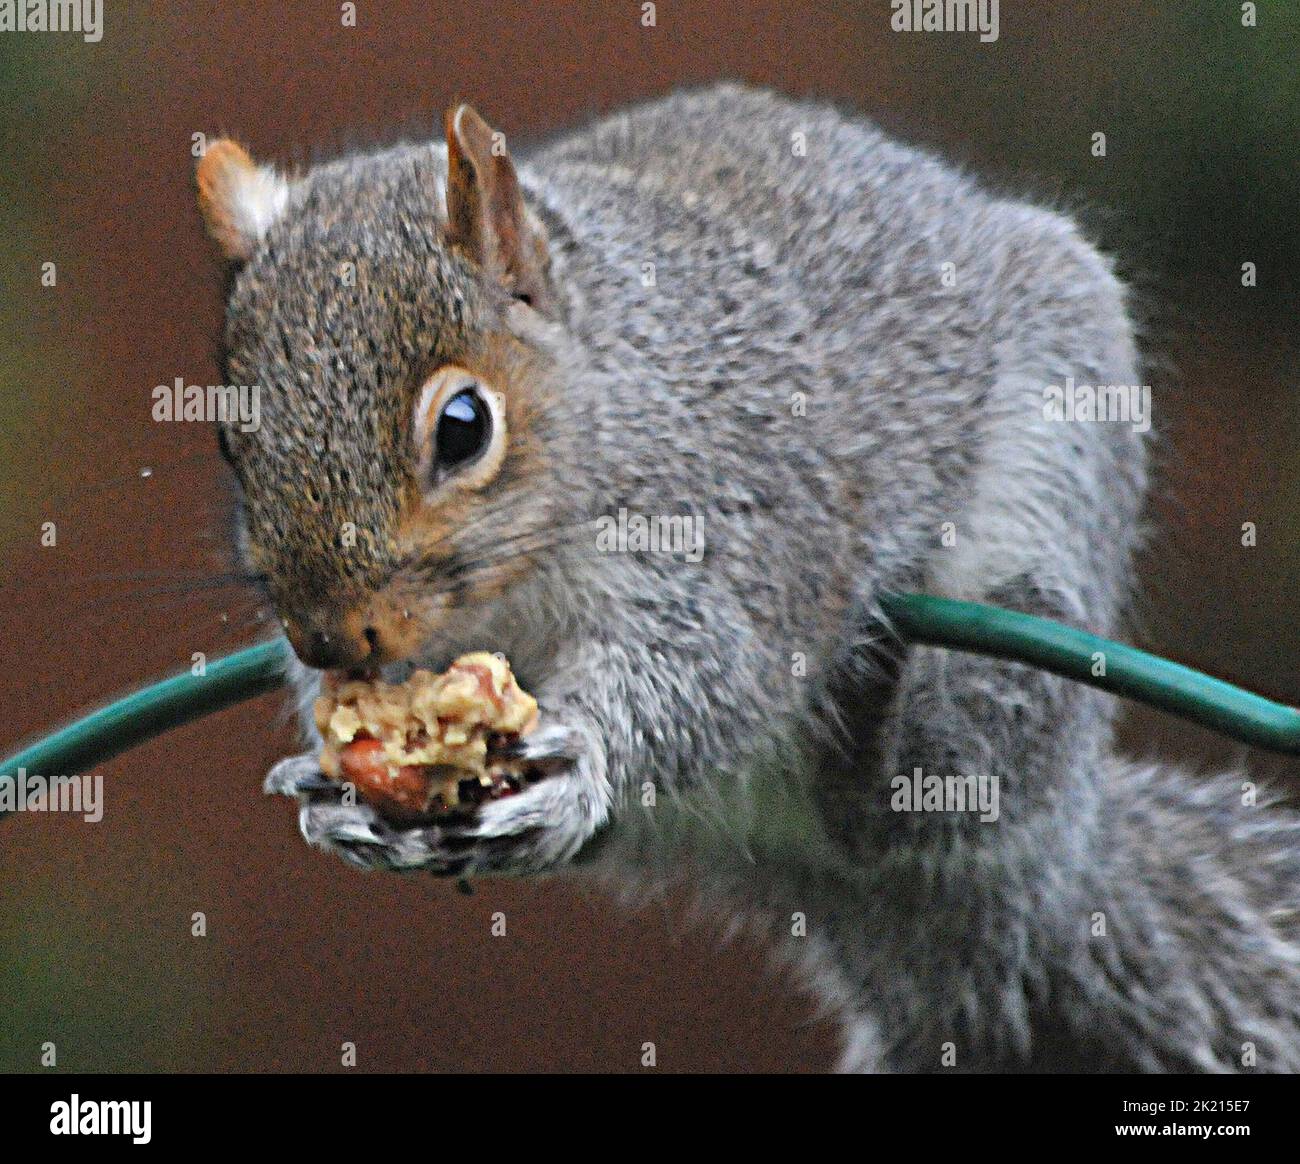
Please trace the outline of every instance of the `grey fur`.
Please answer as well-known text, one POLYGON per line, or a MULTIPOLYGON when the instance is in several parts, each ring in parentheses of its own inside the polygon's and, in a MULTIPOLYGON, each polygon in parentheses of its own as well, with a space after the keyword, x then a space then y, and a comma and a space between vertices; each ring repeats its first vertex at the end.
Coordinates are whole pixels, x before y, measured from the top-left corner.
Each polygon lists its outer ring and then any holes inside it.
MULTIPOLYGON (((316 168, 294 187, 288 212, 234 283, 229 334, 233 382, 270 385, 262 433, 232 439, 251 530, 278 555, 276 601, 377 584, 398 568, 379 541, 347 558, 313 535, 286 482, 313 475, 331 515, 383 528, 405 471, 395 447, 417 372, 460 351, 477 328, 507 326, 553 362, 562 390, 537 417, 547 476, 465 535, 487 545, 518 530, 562 530, 603 514, 695 515, 707 535, 705 557, 596 553, 592 537, 552 539, 503 597, 462 609, 423 654, 437 668, 466 648, 503 650, 578 759, 522 796, 487 805, 473 822, 401 831, 320 795, 310 759, 272 775, 270 790, 301 791, 303 834, 363 865, 454 873, 543 873, 570 862, 621 887, 685 878, 719 915, 738 911, 844 1020, 846 1069, 1294 1070, 1300 1066, 1297 817, 1244 802, 1237 779, 1203 784, 1111 753, 1112 701, 1039 671, 894 641, 878 603, 889 589, 919 589, 1005 604, 1113 635, 1125 603, 1145 486, 1144 443, 1128 424, 1047 422, 1041 393, 1048 383, 1139 384, 1141 375, 1122 289, 1105 260, 1059 215, 995 197, 946 165, 829 109, 724 85, 620 113, 543 149, 519 173, 533 208, 548 228, 559 324, 501 304, 475 271, 439 243, 445 151, 413 145, 316 168), (997 778, 1001 817, 890 811, 891 780, 914 769, 997 778), (341 290, 333 269, 351 259, 365 272, 357 288, 341 290)), ((306 702, 316 680, 305 670, 297 678, 306 702)))

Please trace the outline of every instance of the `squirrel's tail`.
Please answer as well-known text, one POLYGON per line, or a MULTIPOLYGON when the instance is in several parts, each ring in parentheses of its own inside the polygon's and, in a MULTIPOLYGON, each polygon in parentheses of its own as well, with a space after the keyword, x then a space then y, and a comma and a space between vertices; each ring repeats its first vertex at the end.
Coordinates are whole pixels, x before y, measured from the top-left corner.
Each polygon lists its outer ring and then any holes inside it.
POLYGON ((1076 1040, 1091 1043, 1098 1063, 1112 1060, 1131 1069, 1158 1070, 1293 1072, 1300 1070, 1300 814, 1281 806, 1243 776, 1198 780, 1174 767, 1114 760, 1109 766, 1087 895, 1094 896, 1083 943, 1061 945, 1058 972, 1051 975, 1057 1006, 1076 1040))

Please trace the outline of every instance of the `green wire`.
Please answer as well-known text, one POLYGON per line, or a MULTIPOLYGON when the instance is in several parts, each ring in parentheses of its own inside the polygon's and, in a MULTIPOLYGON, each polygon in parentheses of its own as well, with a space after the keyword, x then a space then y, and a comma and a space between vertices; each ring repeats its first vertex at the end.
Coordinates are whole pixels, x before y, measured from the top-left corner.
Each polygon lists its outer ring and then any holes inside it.
MULTIPOLYGON (((1211 728, 1250 745, 1290 754, 1300 754, 1300 712, 1163 658, 1049 620, 999 608, 928 595, 908 594, 888 597, 882 604, 895 629, 908 641, 991 656, 1040 668, 1116 695, 1131 698, 1211 728)), ((202 677, 185 672, 131 694, 39 740, 0 763, 0 783, 14 779, 19 768, 43 777, 74 775, 164 731, 283 685, 288 654, 286 644, 278 640, 245 649, 211 663, 202 677)))
POLYGON ((20 767, 30 775, 67 776, 79 773, 163 732, 283 685, 288 652, 282 640, 249 647, 209 663, 201 676, 186 672, 159 682, 128 695, 36 741, 0 764, 0 783, 14 779, 20 767))
POLYGON ((1177 663, 1044 618, 980 604, 921 594, 907 594, 886 599, 883 605, 898 632, 909 641, 1001 658, 1046 670, 1118 696, 1130 698, 1213 729, 1248 744, 1288 754, 1300 754, 1300 710, 1270 700, 1177 663), (1095 673, 1103 662, 1105 674, 1095 673))

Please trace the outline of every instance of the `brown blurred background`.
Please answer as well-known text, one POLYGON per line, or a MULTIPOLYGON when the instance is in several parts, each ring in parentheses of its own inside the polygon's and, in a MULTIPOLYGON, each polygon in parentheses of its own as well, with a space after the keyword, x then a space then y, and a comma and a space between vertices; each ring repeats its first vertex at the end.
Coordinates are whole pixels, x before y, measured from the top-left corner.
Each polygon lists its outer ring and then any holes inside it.
MULTIPOLYGON (((159 382, 216 383, 223 272, 193 210, 191 134, 234 132, 262 159, 296 164, 405 137, 429 137, 452 99, 467 98, 518 143, 670 88, 727 76, 836 100, 1014 190, 1072 210, 1115 255, 1139 292, 1164 450, 1136 637, 1155 649, 1298 704, 1300 637, 1291 609, 1300 531, 1297 398, 1298 15, 1290 0, 1259 3, 1259 27, 1243 29, 1235 2, 1003 2, 999 40, 891 33, 887 1, 658 3, 656 27, 642 27, 640 0, 357 4, 357 27, 343 27, 339 3, 146 5, 107 1, 104 37, 0 33, 0 326, 0 535, 4 597, 2 750, 104 698, 260 636, 251 595, 201 583, 226 567, 229 490, 208 426, 152 423, 149 392, 159 382), (39 546, 40 522, 57 521, 58 546, 39 546), (1257 523, 1258 546, 1241 547, 1242 522, 1257 523), (45 261, 57 263, 57 287, 40 286, 45 261), (1240 285, 1245 261, 1257 264, 1258 286, 1240 285), (1107 133, 1107 157, 1090 154, 1095 131, 1107 133)), ((275 695, 188 727, 105 765, 105 821, 29 814, 0 824, 0 1070, 37 1070, 42 1042, 56 1042, 59 1067, 83 1070, 338 1070, 342 1041, 356 1042, 360 1070, 638 1070, 641 1042, 656 1042, 661 1070, 812 1070, 831 1064, 835 1035, 790 981, 763 969, 760 950, 687 923, 680 899, 632 913, 576 885, 482 883, 473 897, 430 879, 362 875, 302 845, 290 805, 260 796, 261 774, 295 742, 275 695), (192 912, 207 914, 208 937, 190 937, 192 912), (508 936, 490 936, 495 910, 508 916, 508 936)), ((1206 767, 1233 762, 1296 786, 1298 767, 1153 714, 1133 713, 1124 726, 1129 747, 1206 767)))

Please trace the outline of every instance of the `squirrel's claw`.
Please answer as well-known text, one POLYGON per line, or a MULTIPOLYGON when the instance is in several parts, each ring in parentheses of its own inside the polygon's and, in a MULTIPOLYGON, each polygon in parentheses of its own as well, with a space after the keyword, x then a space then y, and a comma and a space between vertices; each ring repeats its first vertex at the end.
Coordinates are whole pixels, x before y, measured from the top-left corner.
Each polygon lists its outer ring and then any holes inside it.
POLYGON ((264 779, 262 789, 265 795, 299 796, 311 792, 324 792, 336 787, 321 771, 316 752, 311 752, 287 758, 276 763, 264 779))
POLYGON ((300 810, 300 828, 305 839, 314 846, 337 853, 350 863, 359 867, 399 871, 426 869, 441 875, 456 875, 466 864, 466 854, 445 843, 441 828, 433 826, 397 830, 386 823, 367 805, 350 806, 304 803, 300 810))
POLYGON ((313 846, 336 852, 351 864, 364 868, 408 868, 421 866, 427 857, 424 852, 393 844, 397 834, 367 805, 342 803, 342 786, 322 775, 316 753, 307 753, 277 762, 263 781, 263 792, 269 795, 283 795, 297 799, 300 803, 299 824, 302 835, 313 846))
POLYGON ((490 749, 491 759, 519 760, 529 764, 547 767, 572 763, 582 755, 584 741, 580 733, 561 723, 548 723, 539 727, 525 736, 515 738, 493 745, 490 749))
POLYGON ((336 852, 350 863, 362 868, 375 867, 377 858, 385 842, 374 826, 379 822, 367 818, 367 808, 355 806, 303 803, 300 809, 299 820, 301 835, 313 846, 336 852))
POLYGON ((301 804, 299 822, 302 835, 313 846, 336 853, 351 864, 363 868, 401 872, 424 870, 439 876, 456 876, 469 872, 493 871, 503 867, 499 862, 482 860, 474 825, 435 824, 400 829, 388 824, 367 805, 330 804, 307 801, 301 804))
POLYGON ((558 768, 553 774, 510 797, 486 802, 469 813, 410 827, 393 826, 366 803, 343 803, 341 786, 323 777, 314 753, 292 757, 275 764, 263 783, 265 793, 291 796, 299 801, 299 827, 304 838, 315 847, 335 852, 354 866, 399 871, 426 870, 440 876, 498 873, 526 874, 540 872, 572 857, 605 817, 604 797, 593 794, 581 773, 582 764, 570 757, 579 735, 562 727, 530 733, 531 749, 514 756, 539 766, 558 768))

